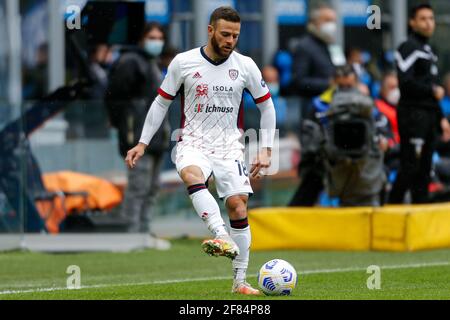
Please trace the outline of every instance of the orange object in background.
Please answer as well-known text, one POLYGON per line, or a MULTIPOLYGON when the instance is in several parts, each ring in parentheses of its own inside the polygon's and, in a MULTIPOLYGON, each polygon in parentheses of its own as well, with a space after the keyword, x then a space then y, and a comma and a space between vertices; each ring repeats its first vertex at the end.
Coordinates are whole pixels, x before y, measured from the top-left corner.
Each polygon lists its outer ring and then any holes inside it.
POLYGON ((51 173, 43 175, 43 182, 47 191, 61 194, 61 196, 57 196, 52 200, 36 201, 36 206, 41 216, 45 221, 47 229, 50 233, 58 233, 60 223, 70 214, 74 212, 81 212, 91 210, 109 211, 121 203, 123 198, 122 192, 110 182, 104 179, 89 175, 73 172, 65 171, 63 172, 51 173), (79 194, 71 195, 70 193, 78 193, 83 191, 88 196, 78 195, 79 194), (68 193, 65 197, 64 193, 68 193))

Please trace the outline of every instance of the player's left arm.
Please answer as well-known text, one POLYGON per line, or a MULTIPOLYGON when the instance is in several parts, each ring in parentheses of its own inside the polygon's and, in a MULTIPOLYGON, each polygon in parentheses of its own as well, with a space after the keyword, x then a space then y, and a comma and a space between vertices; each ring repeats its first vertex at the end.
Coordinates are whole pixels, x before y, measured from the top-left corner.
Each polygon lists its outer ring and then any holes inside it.
POLYGON ((250 171, 251 177, 255 178, 259 178, 265 174, 265 170, 270 167, 271 163, 272 154, 272 150, 274 143, 275 134, 276 128, 276 114, 273 102, 274 101, 270 98, 265 101, 257 104, 257 106, 261 113, 260 128, 261 126, 261 149, 258 155, 254 160, 250 171))
POLYGON ((257 106, 261 113, 260 128, 261 126, 261 142, 260 140, 261 149, 256 157, 253 161, 251 167, 250 174, 252 178, 258 178, 264 175, 266 169, 270 167, 276 127, 276 115, 274 105, 268 87, 265 82, 259 69, 253 60, 249 59, 248 63, 246 63, 247 71, 246 87, 253 97, 257 106))

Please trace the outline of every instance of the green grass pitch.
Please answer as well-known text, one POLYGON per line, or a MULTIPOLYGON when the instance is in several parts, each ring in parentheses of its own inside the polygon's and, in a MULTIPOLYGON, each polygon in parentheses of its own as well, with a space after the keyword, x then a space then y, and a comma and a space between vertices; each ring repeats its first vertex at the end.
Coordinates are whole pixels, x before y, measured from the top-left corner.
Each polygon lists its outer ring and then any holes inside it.
POLYGON ((256 299, 260 300, 275 299, 450 299, 450 250, 438 250, 410 253, 356 252, 280 251, 252 252, 248 276, 249 282, 256 286, 256 275, 261 265, 271 259, 278 258, 286 260, 294 266, 299 274, 298 286, 290 297, 248 297, 231 294, 231 263, 225 258, 209 257, 202 252, 200 246, 201 240, 175 240, 170 251, 147 250, 128 253, 46 254, 23 252, 0 253, 0 300, 7 299, 129 299, 170 300, 174 299, 201 300, 256 299), (69 265, 78 265, 81 270, 81 289, 69 291, 66 287, 66 281, 69 276, 66 272, 69 265), (381 290, 369 290, 366 284, 369 276, 366 268, 371 265, 381 266, 381 290))

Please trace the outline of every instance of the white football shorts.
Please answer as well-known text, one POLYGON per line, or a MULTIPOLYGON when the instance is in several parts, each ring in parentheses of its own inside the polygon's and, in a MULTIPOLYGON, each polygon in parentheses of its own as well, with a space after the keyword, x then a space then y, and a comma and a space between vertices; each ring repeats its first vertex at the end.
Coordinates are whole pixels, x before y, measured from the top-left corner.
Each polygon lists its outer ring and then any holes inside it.
POLYGON ((176 161, 176 168, 179 175, 183 169, 190 166, 197 166, 202 170, 206 183, 212 175, 214 179, 219 198, 226 202, 229 197, 242 194, 251 196, 253 192, 250 182, 248 171, 243 160, 243 155, 234 160, 210 155, 207 156, 198 149, 190 148, 184 148, 177 150, 176 161))

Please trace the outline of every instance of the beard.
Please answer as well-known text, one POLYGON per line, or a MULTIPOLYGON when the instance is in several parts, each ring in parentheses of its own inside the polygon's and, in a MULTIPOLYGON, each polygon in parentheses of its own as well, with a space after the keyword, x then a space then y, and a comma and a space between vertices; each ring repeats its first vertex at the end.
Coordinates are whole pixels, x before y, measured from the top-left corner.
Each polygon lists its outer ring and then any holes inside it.
POLYGON ((225 52, 219 45, 217 39, 216 41, 215 33, 211 39, 211 41, 212 47, 216 55, 223 59, 225 59, 229 57, 235 48, 233 46, 229 52, 225 52))

